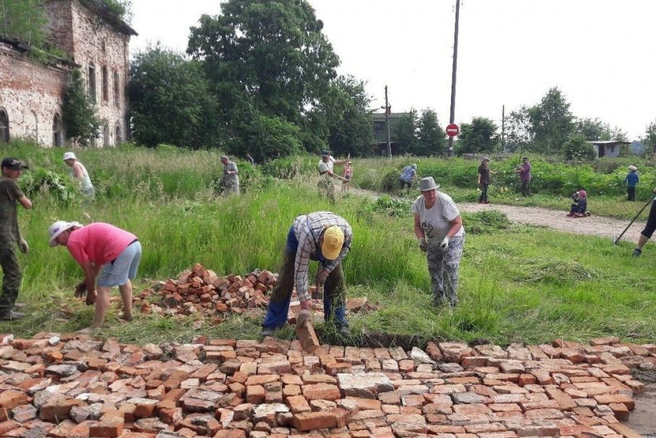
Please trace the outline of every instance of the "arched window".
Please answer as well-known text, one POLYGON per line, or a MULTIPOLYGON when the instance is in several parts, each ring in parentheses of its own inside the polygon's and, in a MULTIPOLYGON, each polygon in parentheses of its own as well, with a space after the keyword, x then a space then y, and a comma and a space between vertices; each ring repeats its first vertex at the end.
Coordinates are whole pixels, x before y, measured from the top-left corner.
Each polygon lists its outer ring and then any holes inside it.
POLYGON ((115 145, 119 145, 122 141, 122 136, 121 127, 119 122, 117 122, 115 128, 115 145))
POLYGON ((103 66, 101 72, 102 70, 102 98, 103 102, 108 102, 109 100, 109 84, 108 71, 106 66, 103 66))
POLYGON ((115 69, 113 74, 114 96, 114 105, 116 108, 120 108, 121 96, 120 80, 118 72, 115 69))
POLYGON ((103 146, 109 146, 110 144, 110 130, 107 122, 106 121, 103 125, 103 146))
POLYGON ((57 147, 61 147, 63 142, 62 141, 62 123, 61 118, 59 114, 55 114, 53 121, 53 146, 57 147))
POLYGON ((96 101, 96 74, 95 67, 93 63, 91 63, 88 68, 88 78, 89 94, 92 102, 95 103, 96 101))
POLYGON ((9 120, 8 116, 6 112, 3 108, 0 108, 0 142, 8 142, 10 137, 9 132, 9 120))

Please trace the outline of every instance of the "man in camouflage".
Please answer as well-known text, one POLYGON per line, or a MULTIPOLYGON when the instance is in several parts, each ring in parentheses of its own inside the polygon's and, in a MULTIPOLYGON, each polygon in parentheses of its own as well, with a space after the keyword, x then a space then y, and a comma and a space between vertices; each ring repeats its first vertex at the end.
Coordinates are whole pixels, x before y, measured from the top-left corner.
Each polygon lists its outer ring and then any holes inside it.
POLYGON ((23 194, 16 181, 27 166, 15 158, 8 157, 3 159, 1 165, 2 177, 0 177, 0 263, 3 273, 2 291, 0 295, 0 320, 14 320, 22 318, 24 314, 13 311, 18 295, 22 278, 20 267, 15 249, 15 243, 18 242, 18 246, 21 252, 26 253, 30 250, 27 242, 21 237, 17 217, 17 203, 27 209, 32 208, 32 202, 23 194))

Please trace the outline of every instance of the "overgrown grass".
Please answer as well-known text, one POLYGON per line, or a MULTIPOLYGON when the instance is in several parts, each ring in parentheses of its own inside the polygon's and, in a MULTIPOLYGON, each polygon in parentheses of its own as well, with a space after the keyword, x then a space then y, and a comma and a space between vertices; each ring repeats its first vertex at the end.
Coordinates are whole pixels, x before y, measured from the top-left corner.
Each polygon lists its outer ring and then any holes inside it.
MULTIPOLYGON (((219 152, 181 151, 163 147, 153 151, 127 147, 118 149, 76 151, 101 189, 97 200, 84 210, 78 202, 63 203, 45 190, 33 193, 34 210, 20 212, 21 230, 32 246, 29 256, 20 255, 25 277, 19 300, 27 303, 27 320, 0 323, 0 332, 13 332, 18 336, 28 336, 41 331, 74 331, 90 324, 93 308, 84 306, 73 297, 72 289, 83 273, 64 248, 49 248, 46 229, 54 220, 105 221, 127 229, 140 237, 144 251, 136 293, 199 262, 220 274, 245 274, 257 268, 277 271, 287 230, 296 215, 318 210, 331 210, 347 218, 355 230, 354 247, 344 263, 350 297, 365 296, 379 307, 376 311, 350 316, 354 337, 345 341, 325 328, 325 341, 361 343, 363 333, 380 332, 412 337, 419 345, 430 339, 484 339, 503 345, 513 342, 548 342, 558 337, 582 341, 596 336, 617 335, 628 341, 652 342, 656 339, 654 261, 648 246, 642 258, 631 258, 631 243, 623 242, 614 247, 609 240, 511 224, 498 211, 463 215, 468 237, 460 275, 460 305, 455 309, 432 309, 427 265, 413 235, 410 207, 413 197, 372 199, 347 193, 334 206, 316 194, 315 157, 303 157, 252 168, 241 162, 239 167, 252 176, 248 190, 241 196, 214 198, 212 182, 219 170, 219 152)), ((234 316, 217 326, 198 316, 179 319, 140 314, 132 323, 119 322, 113 309, 101 336, 132 342, 190 341, 197 333, 214 337, 258 338, 262 315, 234 316)), ((34 167, 51 170, 66 178, 68 170, 61 161, 62 150, 48 150, 15 144, 1 152, 27 158, 34 167)), ((356 185, 410 161, 419 163, 420 170, 447 165, 451 162, 398 158, 391 160, 356 160, 356 185)), ((461 203, 475 196, 475 188, 447 185, 449 179, 443 175, 444 189, 461 203)), ((558 197, 540 194, 525 200, 507 196, 508 203, 547 205, 558 197)), ((605 212, 623 201, 600 197, 591 199, 591 207, 605 201, 605 212)), ((292 338, 293 332, 289 328, 278 336, 292 338)), ((636 212, 638 203, 628 203, 636 212)))

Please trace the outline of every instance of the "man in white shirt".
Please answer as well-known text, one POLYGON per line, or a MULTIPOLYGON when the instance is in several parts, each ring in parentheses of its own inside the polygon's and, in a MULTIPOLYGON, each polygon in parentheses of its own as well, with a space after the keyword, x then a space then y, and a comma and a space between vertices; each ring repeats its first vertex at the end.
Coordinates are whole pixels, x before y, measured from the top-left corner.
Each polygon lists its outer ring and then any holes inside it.
POLYGON ((348 162, 350 158, 350 153, 347 159, 341 160, 336 160, 331 156, 329 151, 322 151, 322 156, 320 162, 318 163, 318 167, 320 178, 318 185, 320 194, 325 195, 329 198, 331 202, 335 203, 335 194, 334 179, 338 179, 344 182, 344 178, 334 173, 333 169, 335 165, 342 165, 348 162))

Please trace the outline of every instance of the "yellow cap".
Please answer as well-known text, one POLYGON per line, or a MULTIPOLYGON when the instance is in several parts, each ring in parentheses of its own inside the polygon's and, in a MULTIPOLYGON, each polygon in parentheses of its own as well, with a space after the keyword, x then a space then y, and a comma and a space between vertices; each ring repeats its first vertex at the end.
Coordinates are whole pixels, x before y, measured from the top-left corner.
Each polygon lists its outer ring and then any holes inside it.
POLYGON ((323 238, 323 242, 321 248, 322 254, 326 259, 331 260, 335 260, 339 255, 341 251, 344 241, 344 235, 341 229, 337 226, 330 226, 324 231, 323 238))

